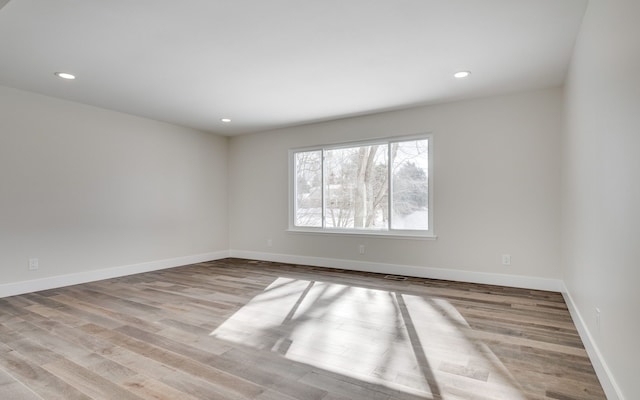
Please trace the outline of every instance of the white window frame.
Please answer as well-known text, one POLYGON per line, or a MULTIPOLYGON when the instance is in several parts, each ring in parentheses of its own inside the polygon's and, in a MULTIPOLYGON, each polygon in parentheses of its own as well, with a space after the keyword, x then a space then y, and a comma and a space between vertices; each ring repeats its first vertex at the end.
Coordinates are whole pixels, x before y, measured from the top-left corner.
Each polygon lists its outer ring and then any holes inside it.
MULTIPOLYGON (((377 237, 400 238, 435 239, 433 220, 434 212, 434 182, 433 155, 434 144, 432 132, 416 135, 388 137, 378 139, 296 148, 289 150, 289 181, 288 232, 311 234, 320 234, 377 237), (296 200, 296 187, 297 181, 295 172, 295 154, 300 152, 323 151, 344 148, 385 144, 389 145, 396 142, 427 139, 428 143, 428 174, 427 178, 428 186, 428 230, 419 230, 393 229, 390 221, 388 229, 375 230, 346 228, 325 228, 325 213, 324 204, 325 187, 324 159, 323 162, 322 205, 323 221, 323 227, 307 227, 295 226, 296 200)), ((390 201, 392 195, 391 186, 392 180, 388 179, 390 201)), ((391 208, 392 200, 387 205, 391 208)), ((391 167, 388 174, 392 174, 391 167)), ((392 218, 390 209, 389 218, 392 218)))

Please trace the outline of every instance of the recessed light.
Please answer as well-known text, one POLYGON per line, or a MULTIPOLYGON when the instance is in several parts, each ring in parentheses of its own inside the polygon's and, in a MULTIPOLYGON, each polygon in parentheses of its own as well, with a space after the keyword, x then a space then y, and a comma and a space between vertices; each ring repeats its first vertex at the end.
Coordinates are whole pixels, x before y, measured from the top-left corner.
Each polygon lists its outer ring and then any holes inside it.
POLYGON ((226 123, 230 123, 231 121, 231 119, 227 118, 221 118, 221 120, 220 118, 221 122, 226 123))
POLYGON ((56 72, 54 75, 60 78, 68 80, 72 80, 76 79, 75 75, 69 73, 63 72, 56 72))
POLYGON ((471 73, 468 71, 459 71, 454 74, 455 79, 456 78, 460 78, 458 79, 469 77, 471 73))

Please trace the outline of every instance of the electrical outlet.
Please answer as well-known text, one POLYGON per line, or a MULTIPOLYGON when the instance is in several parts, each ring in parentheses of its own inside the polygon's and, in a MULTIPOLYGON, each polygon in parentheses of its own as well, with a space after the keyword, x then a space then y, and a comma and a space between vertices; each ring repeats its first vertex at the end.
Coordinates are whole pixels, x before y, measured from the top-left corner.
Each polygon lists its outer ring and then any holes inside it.
POLYGON ((505 254, 503 255, 502 256, 502 264, 505 265, 511 265, 511 256, 509 254, 505 254))
POLYGON ((595 309, 596 327, 596 328, 599 334, 600 331, 601 325, 601 311, 597 306, 595 309))
POLYGON ((37 258, 29 258, 28 261, 28 269, 31 270, 38 270, 39 268, 39 259, 37 258))
POLYGON ((365 245, 359 245, 358 247, 358 251, 360 255, 364 255, 365 253, 365 245))
POLYGON ((272 239, 267 239, 266 243, 267 245, 267 247, 272 247, 273 244, 272 239))

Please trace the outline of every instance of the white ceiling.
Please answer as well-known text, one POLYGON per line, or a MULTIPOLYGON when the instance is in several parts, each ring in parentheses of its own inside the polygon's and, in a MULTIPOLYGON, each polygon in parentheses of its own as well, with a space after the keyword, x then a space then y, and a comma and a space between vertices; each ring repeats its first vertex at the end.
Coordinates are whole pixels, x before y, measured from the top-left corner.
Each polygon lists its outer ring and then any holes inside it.
POLYGON ((140 0, 11 0, 0 11, 0 85, 12 87, 226 135, 245 133, 406 107, 560 85, 563 81, 587 0, 140 0), (52 74, 60 70, 78 75, 76 81, 63 81, 52 74), (471 78, 456 81, 451 75, 458 70, 472 70, 471 78), (228 125, 219 121, 222 116, 234 120, 228 125))

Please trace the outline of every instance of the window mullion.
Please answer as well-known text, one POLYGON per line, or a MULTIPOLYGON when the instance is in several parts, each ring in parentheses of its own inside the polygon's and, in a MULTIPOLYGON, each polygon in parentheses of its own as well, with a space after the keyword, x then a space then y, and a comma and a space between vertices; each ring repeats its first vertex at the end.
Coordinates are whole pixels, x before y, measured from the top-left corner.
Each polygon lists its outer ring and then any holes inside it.
POLYGON ((325 202, 326 197, 325 195, 326 183, 325 178, 326 174, 325 157, 325 150, 324 147, 321 151, 321 169, 322 181, 321 196, 322 214, 321 212, 322 218, 322 229, 326 229, 326 206, 325 202))
POLYGON ((388 191, 387 194, 388 198, 387 202, 388 214, 387 228, 390 232, 392 229, 392 205, 393 197, 392 192, 393 188, 392 179, 392 150, 393 142, 389 142, 387 147, 388 155, 388 162, 387 160, 388 166, 387 171, 388 175, 387 180, 387 187, 388 191))

